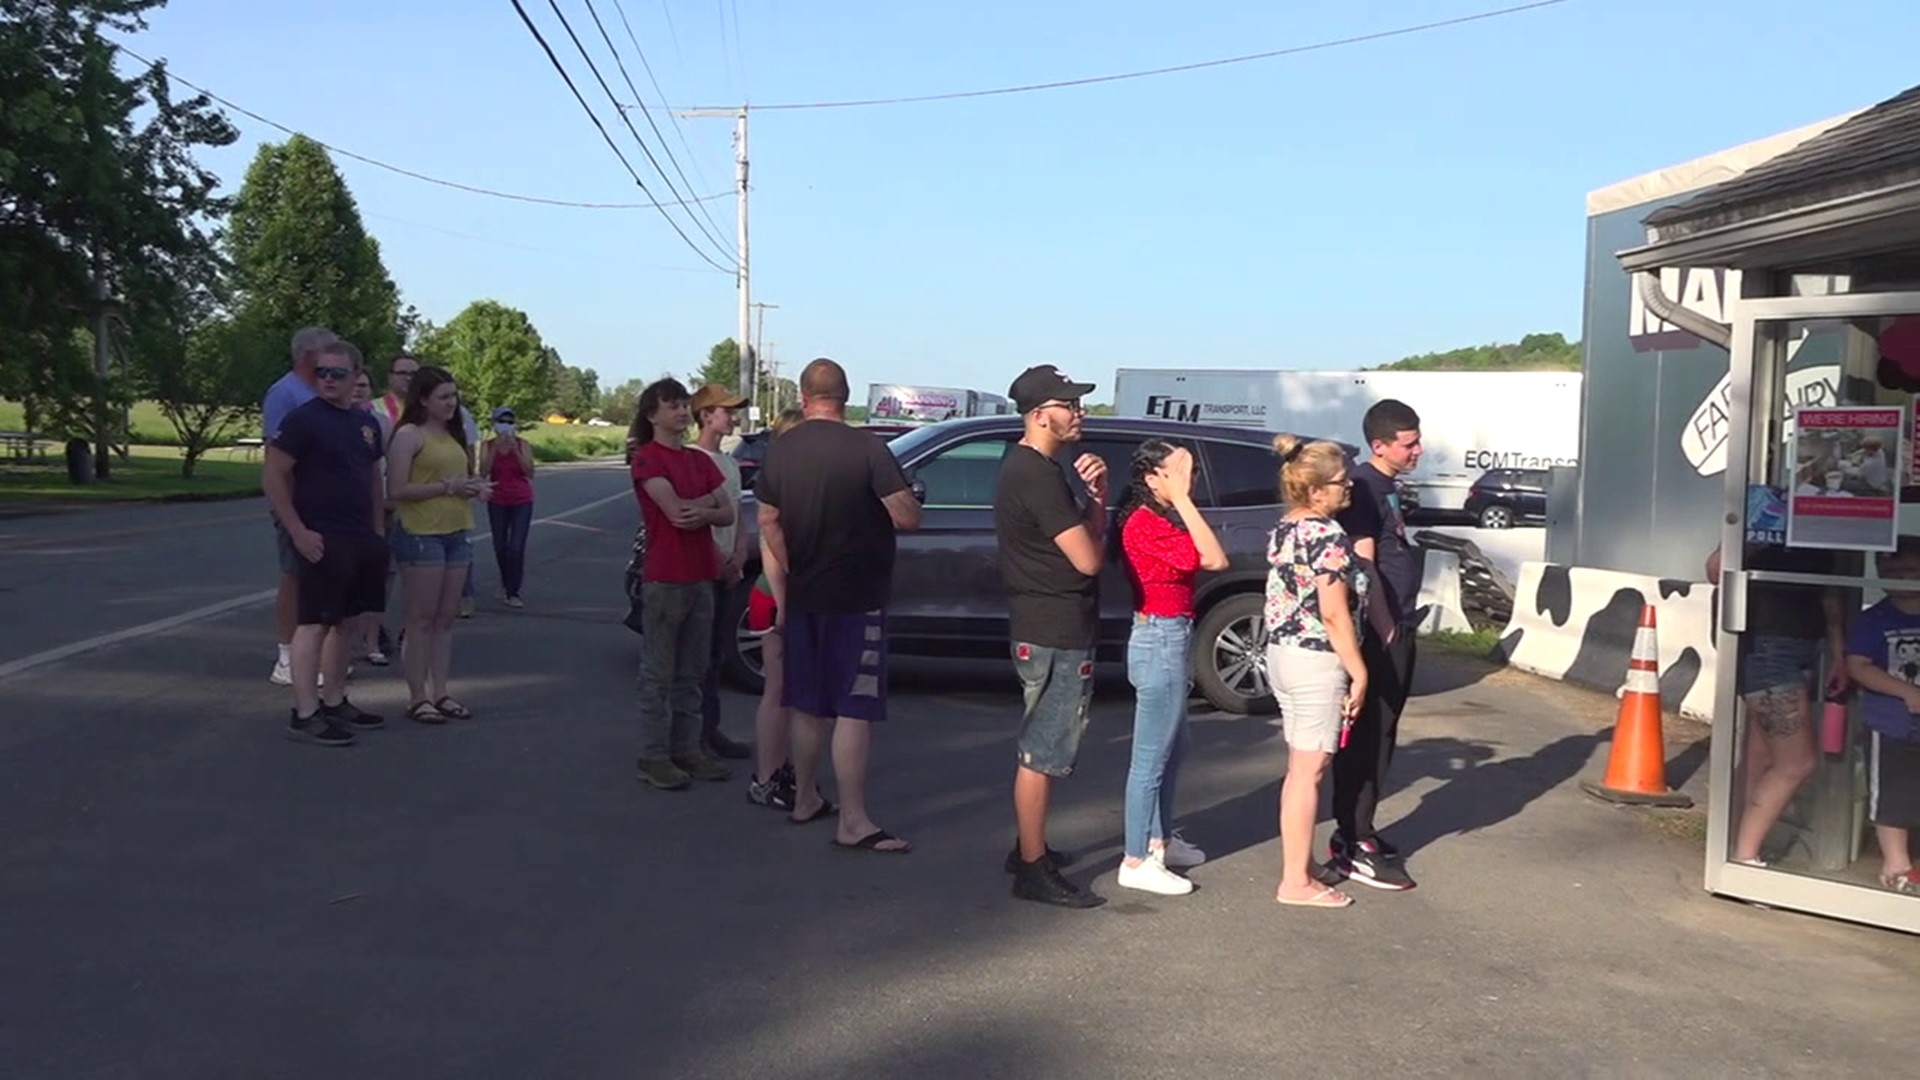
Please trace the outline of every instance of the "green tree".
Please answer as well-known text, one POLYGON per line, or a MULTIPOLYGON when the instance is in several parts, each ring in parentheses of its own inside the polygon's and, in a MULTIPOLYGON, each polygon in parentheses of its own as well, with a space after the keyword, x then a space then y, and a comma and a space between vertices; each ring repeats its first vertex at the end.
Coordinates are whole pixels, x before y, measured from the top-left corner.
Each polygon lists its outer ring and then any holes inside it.
POLYGON ((705 364, 689 376, 692 390, 712 382, 737 392, 740 388, 739 370, 740 346, 733 338, 729 337, 714 345, 710 350, 705 364))
POLYGON ((598 375, 593 370, 576 368, 562 362, 557 351, 551 351, 550 371, 552 379, 550 396, 544 412, 574 419, 581 419, 594 411, 599 401, 598 375))
POLYGON ((196 147, 229 145, 238 134, 202 95, 176 101, 162 64, 125 78, 115 69, 116 48, 101 31, 130 35, 144 29, 143 15, 162 0, 0 0, 0 393, 23 399, 34 417, 95 441, 99 474, 110 472, 108 444, 118 428, 129 391, 123 373, 110 362, 121 334, 137 320, 181 315, 212 246, 211 225, 224 212, 215 177, 193 161, 196 147), (102 338, 76 348, 75 334, 85 327, 102 338), (94 354, 110 360, 104 372, 88 366, 94 354))
POLYGON ((600 418, 624 427, 630 425, 634 419, 639 398, 646 385, 646 380, 629 379, 600 393, 597 413, 600 418))
POLYGON ((1581 369, 1583 354, 1580 342, 1569 342, 1562 333, 1529 333, 1517 344, 1490 344, 1412 356, 1382 366, 1376 370, 1432 371, 1577 371, 1581 369))
POLYGON ((492 300, 474 301, 444 326, 424 337, 415 351, 427 362, 448 368, 460 385, 463 397, 477 416, 484 409, 506 406, 523 416, 534 417, 548 401, 552 390, 549 351, 526 313, 492 300))
POLYGON ((401 348, 404 333, 420 331, 418 312, 408 309, 413 322, 403 322, 397 287, 384 266, 377 241, 366 232, 353 197, 324 147, 298 134, 282 144, 262 144, 248 170, 233 208, 227 234, 227 251, 232 263, 236 304, 245 322, 284 351, 294 332, 307 325, 325 326, 357 345, 376 367, 401 348))

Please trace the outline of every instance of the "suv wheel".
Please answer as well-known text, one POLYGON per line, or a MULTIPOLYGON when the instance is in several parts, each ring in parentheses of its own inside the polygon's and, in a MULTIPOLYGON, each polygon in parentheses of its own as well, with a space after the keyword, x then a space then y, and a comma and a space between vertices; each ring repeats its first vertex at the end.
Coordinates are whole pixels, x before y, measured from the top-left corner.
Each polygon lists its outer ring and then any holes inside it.
POLYGON ((1491 529, 1507 529, 1512 527, 1514 523, 1514 516, 1511 508, 1501 505, 1496 504, 1483 507, 1478 519, 1480 527, 1491 529))
POLYGON ((1274 705, 1260 642, 1260 621, 1263 617, 1264 597, 1260 592, 1235 593, 1210 607, 1196 624, 1191 654, 1196 686, 1211 705, 1223 711, 1241 714, 1273 710, 1274 705))
POLYGON ((722 608, 716 614, 722 625, 733 627, 731 644, 724 649, 721 659, 723 678, 738 689, 754 695, 760 694, 764 686, 763 643, 761 636, 747 629, 748 608, 754 577, 748 576, 728 593, 722 608))

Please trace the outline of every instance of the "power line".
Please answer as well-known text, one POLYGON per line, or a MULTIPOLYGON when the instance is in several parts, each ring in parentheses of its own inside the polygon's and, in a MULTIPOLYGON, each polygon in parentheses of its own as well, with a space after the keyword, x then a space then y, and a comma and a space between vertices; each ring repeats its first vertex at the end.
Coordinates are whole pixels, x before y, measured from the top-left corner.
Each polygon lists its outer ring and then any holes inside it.
MULTIPOLYGON (((635 49, 640 62, 680 141, 689 156, 689 160, 702 188, 710 185, 700 167, 699 156, 692 147, 685 134, 685 128, 675 112, 665 106, 666 96, 629 22, 621 0, 613 0, 616 11, 619 15, 628 37, 635 49)), ((672 32, 671 17, 669 12, 668 24, 670 36, 672 32)), ((678 55, 679 47, 676 39, 673 46, 678 55)), ((663 11, 667 1, 663 0, 663 11)))
MULTIPOLYGON (((639 187, 652 199, 651 193, 580 92, 544 37, 527 14, 520 0, 510 0, 527 28, 607 144, 639 187)), ((660 207, 661 215, 688 246, 705 261, 724 272, 737 272, 737 268, 730 270, 713 259, 693 241, 665 209, 660 207)))
MULTIPOLYGON (((501 191, 436 177, 351 151, 315 138, 311 135, 268 118, 187 79, 168 69, 164 73, 168 80, 188 87, 230 110, 288 135, 306 137, 332 154, 423 182, 479 195, 535 204, 588 209, 657 209, 666 204, 655 201, 632 203, 613 203, 566 200, 501 191)), ((160 66, 161 62, 148 59, 123 44, 116 43, 116 47, 131 58, 152 68, 160 66)), ((736 193, 730 190, 684 201, 691 203, 703 203, 734 197, 736 193)))
MULTIPOLYGON (((564 14, 556 0, 548 0, 551 9, 588 67, 590 72, 614 108, 621 121, 635 140, 655 172, 665 183, 669 191, 677 198, 684 198, 659 163, 652 150, 631 122, 630 118, 564 14)), ((737 256, 728 245, 720 241, 696 218, 688 214, 689 219, 695 227, 714 248, 730 260, 737 261, 737 256)), ((515 0, 515 7, 519 8, 519 2, 515 0)), ((597 12, 594 17, 598 24, 597 12)), ((570 78, 567 83, 572 86, 570 78)))
MULTIPOLYGON (((620 74, 633 94, 636 104, 646 119, 687 191, 695 190, 680 163, 667 144, 667 140, 630 76, 618 49, 601 20, 591 0, 586 0, 586 6, 609 51, 613 56, 620 74)), ((650 79, 653 73, 619 3, 615 0, 616 9, 650 79)), ((696 204, 698 210, 715 233, 722 231, 705 206, 696 204)), ((686 139, 675 118, 669 113, 669 123, 679 132, 682 143, 686 145, 686 139)), ((691 160, 693 152, 690 146, 686 146, 691 160)), ((659 93, 658 82, 654 80, 654 89, 659 93)))
POLYGON ((754 111, 782 111, 838 109, 934 102, 1019 94, 1131 80, 1253 62, 1372 42, 1503 17, 1564 4, 1571 0, 1537 0, 1529 3, 1442 20, 1350 37, 1218 59, 1130 72, 987 89, 895 97, 815 102, 752 104, 754 111))

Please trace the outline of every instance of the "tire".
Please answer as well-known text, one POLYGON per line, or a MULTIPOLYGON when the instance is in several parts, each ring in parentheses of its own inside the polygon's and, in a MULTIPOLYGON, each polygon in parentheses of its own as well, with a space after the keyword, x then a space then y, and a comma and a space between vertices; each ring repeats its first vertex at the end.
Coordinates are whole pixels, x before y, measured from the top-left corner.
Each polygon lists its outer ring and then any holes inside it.
POLYGON ((759 636, 746 631, 749 598, 757 572, 752 570, 739 584, 729 591, 721 608, 716 614, 722 625, 733 627, 733 635, 721 658, 723 680, 736 688, 753 695, 761 694, 764 686, 764 677, 761 665, 761 642, 759 636))
POLYGON ((1276 707, 1266 676, 1265 659, 1260 643, 1259 622, 1263 618, 1264 596, 1257 591, 1232 594, 1209 607, 1196 623, 1191 658, 1196 687, 1212 706, 1222 711, 1238 714, 1273 711, 1276 707))
POLYGON ((1491 504, 1482 509, 1478 517, 1478 523, 1480 527, 1490 529, 1510 529, 1514 523, 1514 514, 1511 508, 1497 504, 1491 504))

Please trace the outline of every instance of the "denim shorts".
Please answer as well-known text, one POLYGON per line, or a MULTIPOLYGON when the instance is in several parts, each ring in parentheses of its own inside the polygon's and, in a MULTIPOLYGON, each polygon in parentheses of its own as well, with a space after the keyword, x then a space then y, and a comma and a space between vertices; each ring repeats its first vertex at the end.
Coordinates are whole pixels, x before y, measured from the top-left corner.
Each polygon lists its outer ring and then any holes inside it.
POLYGON ((464 531, 450 533, 421 535, 409 532, 396 521, 390 535, 394 561, 401 566, 463 566, 472 563, 472 550, 469 535, 464 531))
POLYGON ((271 520, 276 537, 276 547, 278 563, 281 574, 291 576, 298 575, 305 560, 298 553, 288 532, 276 517, 271 520))
POLYGON ((1024 713, 1017 741, 1018 765, 1055 778, 1072 775, 1087 722, 1094 680, 1091 649, 1061 649, 1017 642, 1011 647, 1016 671, 1023 687, 1024 713))
POLYGON ((1818 639, 1805 639, 1783 636, 1754 634, 1746 636, 1737 661, 1739 665, 1736 681, 1739 694, 1746 695, 1789 687, 1805 686, 1817 661, 1821 643, 1818 639))

